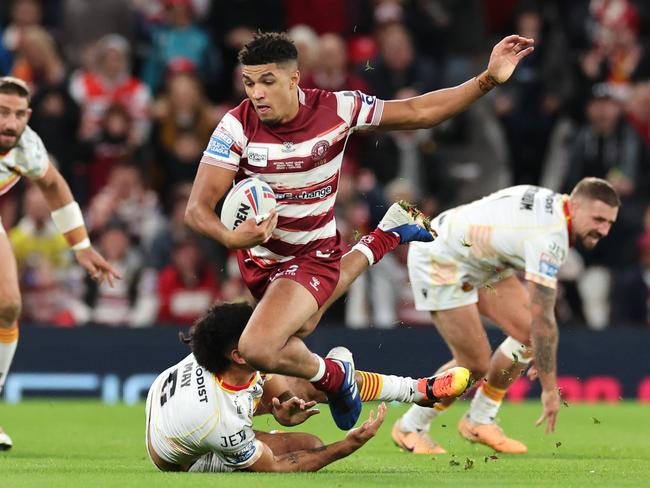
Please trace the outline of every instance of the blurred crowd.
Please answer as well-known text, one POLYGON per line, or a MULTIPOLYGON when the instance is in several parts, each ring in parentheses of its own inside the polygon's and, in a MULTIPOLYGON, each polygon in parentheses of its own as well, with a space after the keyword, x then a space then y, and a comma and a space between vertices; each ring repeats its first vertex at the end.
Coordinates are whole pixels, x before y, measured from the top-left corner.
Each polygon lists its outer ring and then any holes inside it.
MULTIPOLYGON (((41 194, 25 182, 0 200, 0 213, 16 252, 23 291, 24 320, 70 327, 89 323, 138 327, 156 324, 188 324, 217 299, 249 298, 232 255, 215 243, 191 233, 183 224, 183 214, 199 159, 218 120, 245 97, 235 55, 258 30, 286 30, 300 49, 301 87, 361 91, 385 99, 404 98, 465 81, 485 69, 492 45, 510 32, 536 39, 535 52, 523 60, 512 80, 448 122, 427 130, 359 134, 349 141, 336 211, 338 227, 348 244, 375 227, 390 202, 404 197, 431 215, 512 184, 539 184, 566 193, 585 175, 607 178, 618 190, 624 203, 610 237, 589 254, 575 248, 562 270, 557 312, 560 323, 600 328, 623 323, 650 325, 650 4, 638 0, 282 0, 8 0, 0 3, 0 75, 11 74, 27 81, 33 91, 31 127, 39 133, 84 210, 93 242, 124 276, 115 288, 94 283, 75 267, 63 238, 55 232, 41 194)), ((400 248, 361 278, 327 317, 356 328, 429 323, 428 315, 414 312, 405 267, 406 249, 400 248)))

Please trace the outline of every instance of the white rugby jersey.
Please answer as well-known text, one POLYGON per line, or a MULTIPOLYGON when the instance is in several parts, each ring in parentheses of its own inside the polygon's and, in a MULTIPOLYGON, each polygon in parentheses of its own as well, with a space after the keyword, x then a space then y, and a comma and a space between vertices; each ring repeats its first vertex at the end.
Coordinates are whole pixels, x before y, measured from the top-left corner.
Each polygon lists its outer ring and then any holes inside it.
MULTIPOLYGON (((525 270, 525 279, 553 288, 557 285, 556 274, 567 256, 569 248, 570 215, 568 209, 568 197, 537 186, 521 185, 504 189, 481 199, 445 212, 435 219, 439 234, 435 242, 439 246, 444 241, 445 254, 449 254, 464 266, 478 271, 476 276, 484 276, 485 271, 500 272, 510 268, 525 270)), ((443 267, 432 271, 436 275, 434 282, 445 285, 445 274, 452 271, 443 267)), ((427 246, 429 243, 413 243, 412 246, 427 246)), ((470 283, 477 286, 482 283, 470 283)))
POLYGON ((347 137, 356 129, 378 125, 382 114, 384 102, 358 91, 332 92, 317 89, 299 90, 299 111, 296 117, 288 123, 277 126, 269 126, 262 123, 249 99, 244 100, 240 105, 226 114, 213 133, 200 162, 236 171, 238 179, 254 176, 268 183, 275 193, 278 204, 278 224, 269 242, 249 250, 248 255, 260 266, 267 266, 309 253, 328 256, 330 252, 338 250, 339 242, 334 215, 334 205, 347 137))
POLYGON ((0 195, 9 191, 9 189, 17 183, 21 176, 25 176, 31 179, 37 179, 43 176, 47 170, 49 159, 46 149, 40 137, 27 125, 17 144, 18 145, 5 154, 0 153, 0 195))
POLYGON ((255 373, 247 385, 234 387, 224 383, 218 378, 198 365, 191 353, 179 363, 169 368, 159 375, 150 388, 147 400, 147 429, 153 449, 165 461, 174 464, 191 464, 204 454, 214 452, 228 468, 241 469, 254 464, 262 454, 262 448, 253 431, 253 414, 262 396, 264 380, 259 373, 255 373))

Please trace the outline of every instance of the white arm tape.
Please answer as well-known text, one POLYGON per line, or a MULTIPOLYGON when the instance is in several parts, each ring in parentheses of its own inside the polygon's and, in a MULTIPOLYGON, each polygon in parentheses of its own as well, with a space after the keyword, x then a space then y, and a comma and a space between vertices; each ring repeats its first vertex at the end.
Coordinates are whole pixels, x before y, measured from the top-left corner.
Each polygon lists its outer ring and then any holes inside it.
POLYGON ((72 230, 85 225, 81 209, 76 201, 72 201, 64 206, 51 212, 52 219, 58 231, 62 234, 66 233, 72 230))
POLYGON ((91 247, 91 244, 89 238, 86 238, 81 241, 71 246, 71 249, 76 252, 87 248, 91 247))

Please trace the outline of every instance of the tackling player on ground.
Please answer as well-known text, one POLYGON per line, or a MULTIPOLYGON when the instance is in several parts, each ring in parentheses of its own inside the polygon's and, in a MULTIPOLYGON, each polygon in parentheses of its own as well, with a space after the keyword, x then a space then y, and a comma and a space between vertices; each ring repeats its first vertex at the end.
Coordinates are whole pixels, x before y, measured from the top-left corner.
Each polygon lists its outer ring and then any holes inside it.
MULTIPOLYGON (((314 471, 357 450, 373 436, 383 421, 386 406, 380 404, 376 421, 371 413, 367 422, 349 432, 343 440, 326 446, 315 436, 304 433, 267 433, 252 430, 252 418, 254 414, 271 413, 280 424, 288 426, 300 424, 319 411, 312 408, 318 401, 325 401, 324 395, 305 380, 276 375, 265 376, 249 366, 239 352, 237 343, 253 312, 251 307, 244 303, 214 305, 194 326, 185 342, 191 345, 193 353, 159 375, 149 390, 146 408, 146 444, 152 462, 162 471, 223 472, 241 470, 270 472, 314 471)), ((443 398, 463 394, 469 382, 469 371, 461 367, 436 377, 416 379, 358 371, 355 379, 363 400, 379 400, 411 402, 429 406, 443 398)), ((339 346, 330 351, 328 358, 352 361, 350 351, 339 346)))
MULTIPOLYGON (((52 212, 52 218, 57 228, 65 237, 74 253, 78 263, 86 269, 92 277, 101 283, 105 279, 111 283, 120 276, 91 245, 79 206, 73 197, 67 184, 55 167, 49 160, 47 152, 39 136, 27 125, 31 114, 29 106, 29 89, 21 79, 10 77, 0 77, 0 195, 4 194, 24 176, 32 180, 42 192, 52 212)), ((0 283, 0 392, 4 384, 18 343, 18 320, 21 310, 21 301, 16 263, 8 238, 0 220, 0 265, 2 269, 0 283)), ((10 449, 13 444, 8 435, 0 427, 0 449, 10 449)))
POLYGON ((417 240, 431 240, 432 236, 418 226, 411 213, 394 205, 377 228, 344 257, 334 218, 334 205, 345 145, 350 133, 362 128, 411 129, 430 127, 451 117, 509 78, 519 61, 532 51, 533 40, 514 35, 505 38, 494 47, 486 71, 461 85, 405 100, 383 101, 359 92, 335 92, 300 89, 296 47, 285 35, 274 33, 260 33, 240 53, 243 81, 248 98, 224 116, 213 134, 199 166, 186 212, 186 224, 238 252, 239 266, 245 282, 259 302, 239 342, 239 350, 248 363, 260 370, 308 379, 320 390, 328 394, 333 417, 340 429, 348 429, 356 423, 361 407, 351 365, 344 361, 337 362, 311 353, 300 338, 310 333, 317 322, 317 316, 337 289, 345 286, 347 261, 363 260, 363 265, 372 264, 399 244, 417 240), (214 210, 233 182, 247 176, 258 177, 270 185, 278 201, 277 212, 259 226, 252 218, 230 231, 221 223, 214 210))
MULTIPOLYGON (((447 368, 454 364, 469 368, 477 381, 487 376, 475 395, 468 412, 459 423, 460 434, 468 440, 481 443, 501 452, 521 453, 528 451, 524 444, 505 435, 496 423, 497 413, 508 388, 523 372, 533 357, 539 374, 543 411, 536 425, 546 424, 546 432, 554 431, 560 403, 557 381, 556 353, 558 344, 558 331, 554 313, 556 297, 557 272, 567 256, 571 245, 579 243, 586 249, 591 249, 608 234, 617 217, 620 201, 616 192, 606 180, 586 177, 578 183, 570 195, 562 195, 541 187, 523 185, 504 189, 482 199, 447 211, 435 218, 432 224, 439 236, 433 243, 413 243, 409 249, 408 270, 417 310, 430 311, 433 322, 451 350, 454 360, 441 368, 447 368), (497 324, 508 336, 493 355, 480 319, 481 314, 497 324), (525 271, 526 287, 514 274, 515 270, 525 271)), ((453 400, 448 400, 436 405, 433 409, 413 407, 393 426, 392 435, 398 445, 414 453, 432 454, 444 452, 428 435, 431 421, 443 413, 453 400)))

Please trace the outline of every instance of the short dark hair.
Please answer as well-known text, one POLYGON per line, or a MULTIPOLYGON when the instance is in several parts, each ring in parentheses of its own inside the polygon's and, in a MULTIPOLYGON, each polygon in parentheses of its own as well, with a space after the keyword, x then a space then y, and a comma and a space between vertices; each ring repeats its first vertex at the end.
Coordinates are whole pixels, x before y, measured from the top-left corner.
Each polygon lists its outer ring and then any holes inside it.
POLYGON ((585 177, 577 183, 571 193, 571 196, 584 197, 593 200, 599 200, 612 207, 620 207, 621 203, 620 199, 616 191, 610 183, 604 179, 593 177, 585 177))
POLYGON ((287 34, 275 32, 258 32, 251 41, 246 44, 241 50, 238 55, 239 62, 245 65, 258 65, 274 63, 281 63, 289 61, 296 61, 298 58, 298 52, 294 43, 287 34))
POLYGON ((198 364, 211 373, 223 373, 231 362, 229 358, 230 351, 237 346, 240 337, 254 310, 249 304, 242 302, 240 303, 224 303, 215 305, 209 309, 207 313, 196 322, 190 330, 189 337, 181 336, 181 340, 190 346, 198 364))
POLYGON ((21 97, 26 98, 29 102, 30 96, 30 91, 27 85, 22 79, 10 76, 0 77, 0 93, 6 94, 17 95, 21 97))

